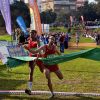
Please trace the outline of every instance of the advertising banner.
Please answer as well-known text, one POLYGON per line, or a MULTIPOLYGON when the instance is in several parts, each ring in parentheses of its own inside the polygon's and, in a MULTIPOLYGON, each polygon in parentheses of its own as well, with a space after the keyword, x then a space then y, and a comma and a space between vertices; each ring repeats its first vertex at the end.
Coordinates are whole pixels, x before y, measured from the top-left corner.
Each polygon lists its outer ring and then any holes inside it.
POLYGON ((28 56, 28 52, 25 51, 22 47, 23 46, 14 45, 12 46, 7 46, 7 47, 9 54, 10 57, 17 57, 24 56, 28 56))

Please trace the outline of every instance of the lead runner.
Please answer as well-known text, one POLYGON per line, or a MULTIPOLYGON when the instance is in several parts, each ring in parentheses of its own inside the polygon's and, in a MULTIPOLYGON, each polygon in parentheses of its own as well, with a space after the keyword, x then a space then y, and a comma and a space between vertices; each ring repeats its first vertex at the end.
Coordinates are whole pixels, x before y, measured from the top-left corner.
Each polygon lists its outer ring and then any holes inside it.
MULTIPOLYGON (((48 86, 51 92, 51 97, 54 97, 54 94, 52 86, 51 78, 50 73, 53 72, 56 74, 59 79, 63 79, 63 76, 58 66, 59 65, 47 65, 42 62, 43 61, 37 60, 36 62, 39 67, 40 71, 44 73, 48 83, 48 86)), ((35 54, 41 51, 42 49, 44 53, 43 55, 42 53, 42 57, 46 57, 45 58, 49 56, 49 55, 56 54, 60 54, 60 53, 57 49, 56 45, 54 44, 55 40, 53 36, 50 36, 49 39, 49 43, 43 46, 42 46, 35 50, 30 50, 32 49, 27 48, 27 46, 24 46, 24 48, 28 50, 30 52, 34 54, 35 54)))

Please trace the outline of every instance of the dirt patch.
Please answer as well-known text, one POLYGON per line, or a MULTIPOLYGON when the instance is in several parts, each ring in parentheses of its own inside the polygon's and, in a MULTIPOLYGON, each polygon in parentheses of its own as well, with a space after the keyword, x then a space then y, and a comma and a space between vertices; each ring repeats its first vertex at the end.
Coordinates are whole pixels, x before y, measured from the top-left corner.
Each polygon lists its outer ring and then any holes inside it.
POLYGON ((84 47, 78 47, 78 48, 74 46, 70 46, 67 50, 85 50, 84 47))
MULTIPOLYGON (((78 47, 96 47, 97 46, 96 43, 80 43, 79 42, 78 47)), ((76 47, 77 49, 76 44, 77 43, 71 43, 70 41, 69 46, 70 47, 74 47, 75 48, 76 47)))

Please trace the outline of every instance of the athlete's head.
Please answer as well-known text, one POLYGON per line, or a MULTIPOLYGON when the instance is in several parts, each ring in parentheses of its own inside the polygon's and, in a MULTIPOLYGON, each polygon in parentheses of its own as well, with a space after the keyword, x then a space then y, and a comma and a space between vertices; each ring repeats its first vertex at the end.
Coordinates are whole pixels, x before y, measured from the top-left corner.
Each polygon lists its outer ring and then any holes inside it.
POLYGON ((37 38, 37 31, 36 30, 32 30, 30 33, 30 36, 33 40, 37 38))

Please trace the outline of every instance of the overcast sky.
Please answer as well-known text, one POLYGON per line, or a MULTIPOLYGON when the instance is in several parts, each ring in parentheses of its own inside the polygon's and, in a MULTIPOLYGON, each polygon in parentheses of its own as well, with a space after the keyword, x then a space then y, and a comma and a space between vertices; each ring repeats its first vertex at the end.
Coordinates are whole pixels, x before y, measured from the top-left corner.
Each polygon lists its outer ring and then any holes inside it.
MULTIPOLYGON (((94 2, 96 0, 87 0, 90 2, 94 2)), ((43 0, 41 1, 45 1, 47 0, 43 0)), ((40 1, 42 0, 38 0, 40 1)))
POLYGON ((94 2, 96 0, 89 0, 89 2, 94 2))

